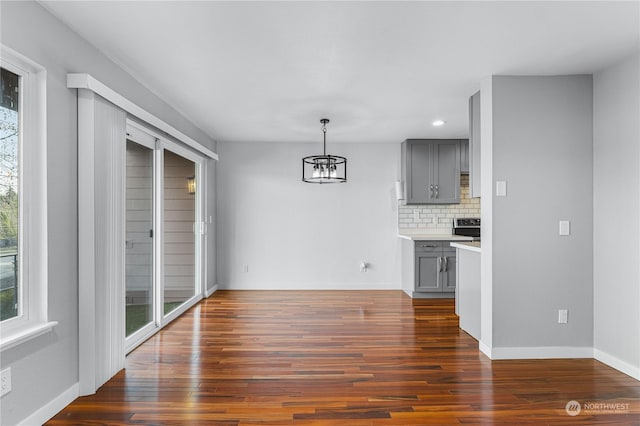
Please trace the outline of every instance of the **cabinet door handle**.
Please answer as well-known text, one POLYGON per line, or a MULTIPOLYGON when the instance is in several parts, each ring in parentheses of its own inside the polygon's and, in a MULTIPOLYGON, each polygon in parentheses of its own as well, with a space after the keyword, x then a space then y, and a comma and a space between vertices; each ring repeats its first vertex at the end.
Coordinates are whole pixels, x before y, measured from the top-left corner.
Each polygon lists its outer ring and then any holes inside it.
POLYGON ((435 186, 435 198, 438 198, 439 194, 439 189, 437 183, 435 186))
POLYGON ((446 257, 443 257, 444 261, 444 270, 445 272, 448 271, 448 257, 444 256, 446 257))
POLYGON ((428 245, 422 244, 424 245, 420 245, 420 247, 427 248, 435 248, 438 246, 436 245, 428 245))
POLYGON ((434 198, 434 187, 432 183, 430 186, 430 198, 434 198))
POLYGON ((438 257, 437 259, 438 265, 438 272, 442 272, 442 257, 438 257))

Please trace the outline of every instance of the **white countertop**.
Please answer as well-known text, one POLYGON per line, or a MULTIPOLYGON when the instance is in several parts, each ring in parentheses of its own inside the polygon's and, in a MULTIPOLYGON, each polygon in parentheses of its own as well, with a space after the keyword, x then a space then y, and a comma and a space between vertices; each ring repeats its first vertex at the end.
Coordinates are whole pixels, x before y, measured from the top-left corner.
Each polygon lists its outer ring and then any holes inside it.
POLYGON ((474 239, 470 237, 454 235, 452 234, 451 229, 434 230, 420 229, 404 229, 398 233, 398 237, 401 238, 416 241, 451 241, 470 242, 474 239))
POLYGON ((479 242, 453 242, 449 244, 451 245, 450 246, 460 249, 462 249, 480 253, 481 251, 481 243, 479 242))

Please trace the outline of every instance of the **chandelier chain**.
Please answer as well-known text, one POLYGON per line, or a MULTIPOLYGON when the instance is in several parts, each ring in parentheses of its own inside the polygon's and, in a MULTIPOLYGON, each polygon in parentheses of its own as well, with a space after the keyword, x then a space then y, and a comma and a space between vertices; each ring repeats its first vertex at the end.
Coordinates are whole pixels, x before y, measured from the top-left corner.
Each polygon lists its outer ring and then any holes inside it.
POLYGON ((326 124, 323 124, 323 150, 325 157, 326 155, 326 132, 327 134, 326 124))

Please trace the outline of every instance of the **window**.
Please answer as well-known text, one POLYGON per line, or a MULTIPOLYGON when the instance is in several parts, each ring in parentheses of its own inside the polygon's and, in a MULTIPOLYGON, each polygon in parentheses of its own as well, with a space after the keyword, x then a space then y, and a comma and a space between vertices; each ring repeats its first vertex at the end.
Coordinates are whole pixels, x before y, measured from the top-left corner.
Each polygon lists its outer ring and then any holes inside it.
POLYGON ((20 239, 19 230, 19 199, 18 192, 20 124, 20 76, 4 68, 0 68, 2 93, 0 101, 0 321, 20 316, 22 297, 20 290, 22 274, 19 265, 18 246, 20 239))
POLYGON ((56 323, 47 320, 47 253, 46 156, 45 95, 46 73, 43 68, 13 51, 3 46, 0 52, 1 97, 0 102, 0 350, 5 350, 51 329, 56 323))

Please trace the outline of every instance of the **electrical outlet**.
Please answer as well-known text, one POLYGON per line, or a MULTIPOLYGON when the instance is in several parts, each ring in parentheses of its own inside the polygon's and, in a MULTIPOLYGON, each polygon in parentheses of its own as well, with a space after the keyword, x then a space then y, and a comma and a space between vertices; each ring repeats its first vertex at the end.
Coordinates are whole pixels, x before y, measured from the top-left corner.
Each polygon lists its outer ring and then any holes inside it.
POLYGON ((0 373, 0 397, 10 392, 11 390, 11 369, 10 367, 3 370, 0 373))
POLYGON ((248 273, 249 271, 249 266, 248 264, 244 264, 243 267, 243 272, 248 273))
POLYGON ((566 309, 559 309, 558 312, 558 323, 563 324, 569 323, 568 322, 568 310, 566 309))
POLYGON ((413 214, 414 218, 415 221, 419 221, 420 219, 420 211, 418 210, 413 210, 413 214))

